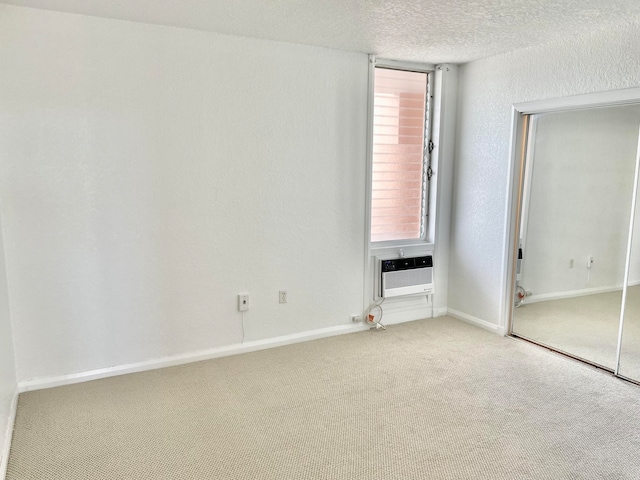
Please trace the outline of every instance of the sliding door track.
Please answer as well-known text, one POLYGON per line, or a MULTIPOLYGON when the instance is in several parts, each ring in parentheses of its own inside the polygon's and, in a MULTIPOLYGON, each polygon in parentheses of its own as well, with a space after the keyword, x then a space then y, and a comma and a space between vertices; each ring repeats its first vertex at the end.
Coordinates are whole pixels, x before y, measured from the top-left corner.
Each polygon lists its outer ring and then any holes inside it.
POLYGON ((585 359, 555 348, 549 346, 526 337, 514 333, 510 333, 509 336, 543 348, 547 350, 561 355, 593 367, 598 370, 605 372, 617 378, 636 385, 640 385, 640 381, 635 380, 619 375, 615 375, 614 369, 586 360, 585 359))

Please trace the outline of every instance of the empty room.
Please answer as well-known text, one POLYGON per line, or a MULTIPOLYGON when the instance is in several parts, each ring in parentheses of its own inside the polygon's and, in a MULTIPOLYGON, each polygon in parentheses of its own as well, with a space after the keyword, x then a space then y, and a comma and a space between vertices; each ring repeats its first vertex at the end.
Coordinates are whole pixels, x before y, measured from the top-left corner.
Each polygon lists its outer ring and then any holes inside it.
POLYGON ((598 1, 502 0, 315 1, 273 0, 0 0, 0 479, 262 479, 640 479, 640 239, 640 4, 635 0, 598 1))

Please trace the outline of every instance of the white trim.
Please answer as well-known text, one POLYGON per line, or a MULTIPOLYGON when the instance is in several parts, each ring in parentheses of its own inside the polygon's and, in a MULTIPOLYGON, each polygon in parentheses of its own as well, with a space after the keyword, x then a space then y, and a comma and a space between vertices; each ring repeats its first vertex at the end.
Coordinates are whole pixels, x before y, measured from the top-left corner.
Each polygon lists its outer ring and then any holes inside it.
POLYGON ((551 301, 599 294, 608 293, 622 290, 622 285, 618 286, 611 286, 595 287, 577 290, 569 291, 545 293, 546 294, 533 295, 524 299, 524 305, 529 304, 547 301, 551 301))
POLYGON ((385 312, 388 312, 390 315, 397 312, 416 311, 422 311, 423 313, 428 309, 430 312, 432 308, 432 304, 430 301, 430 295, 411 295, 413 296, 399 297, 393 297, 386 299, 382 305, 385 312))
POLYGON ((372 56, 374 60, 374 66, 378 66, 378 67, 395 69, 412 71, 424 73, 429 73, 435 71, 436 65, 417 62, 405 61, 394 60, 388 59, 382 59, 372 56))
POLYGON ((50 377, 39 378, 18 382, 18 392, 24 392, 55 387, 126 374, 140 372, 179 365, 217 358, 262 350, 275 347, 298 343, 339 335, 364 331, 368 329, 368 325, 358 324, 353 325, 349 324, 331 327, 300 333, 238 344, 234 344, 201 351, 180 354, 162 358, 98 369, 70 374, 50 377))
POLYGON ((448 312, 448 309, 445 307, 441 307, 443 308, 434 308, 432 311, 432 316, 433 318, 437 317, 446 316, 448 312))
POLYGON ((392 312, 385 312, 382 319, 381 323, 387 326, 432 318, 432 310, 430 306, 425 309, 412 309, 400 310, 392 312))
POLYGON ((367 143, 366 150, 367 154, 365 175, 366 179, 365 194, 365 211, 364 253, 365 257, 364 262, 363 303, 363 314, 367 311, 375 294, 375 286, 371 264, 372 264, 371 228, 372 182, 372 173, 373 167, 372 163, 373 153, 373 124, 374 102, 374 80, 376 59, 374 55, 369 55, 368 60, 367 125, 367 143))
POLYGON ((420 241, 421 242, 404 240, 402 241, 392 241, 376 242, 371 248, 372 256, 395 254, 399 249, 415 251, 423 250, 432 251, 435 249, 435 243, 420 241))
POLYGON ((500 303, 499 320, 501 329, 508 333, 511 323, 511 316, 513 301, 512 288, 512 282, 515 276, 514 268, 513 247, 515 243, 518 208, 517 204, 520 187, 518 177, 521 173, 521 169, 519 153, 523 147, 522 142, 522 135, 525 124, 524 116, 514 107, 512 111, 512 121, 510 147, 510 161, 507 165, 508 169, 507 176, 507 193, 505 201, 505 220, 503 234, 504 241, 503 245, 501 291, 502 298, 500 303))
POLYGON ((583 94, 551 99, 526 102, 515 104, 513 106, 515 110, 522 114, 546 113, 577 109, 596 108, 606 106, 614 106, 640 103, 640 88, 629 88, 625 89, 583 94))
POLYGON ((3 448, 0 454, 0 480, 5 480, 7 471, 12 438, 17 410, 18 398, 19 392, 16 390, 11 404, 7 426, 5 434, 5 440, 3 448))
MULTIPOLYGON (((524 304, 537 303, 537 302, 558 300, 563 299, 577 297, 622 291, 624 286, 621 284, 619 285, 595 287, 577 290, 569 291, 545 293, 545 294, 534 295, 525 298, 524 304)), ((631 287, 640 285, 640 280, 628 281, 628 286, 631 287)))
MULTIPOLYGON (((434 120, 440 117, 440 112, 435 112, 435 102, 441 98, 441 93, 436 88, 436 70, 441 68, 431 64, 383 59, 379 59, 373 55, 369 55, 368 113, 367 155, 366 190, 366 212, 367 218, 366 239, 371 250, 382 250, 392 248, 407 248, 415 246, 422 246, 433 245, 435 226, 435 218, 432 218, 432 202, 437 202, 431 193, 432 187, 432 182, 427 182, 422 186, 426 195, 422 210, 422 222, 424 222, 424 236, 420 238, 371 241, 372 188, 373 166, 374 116, 375 94, 375 68, 390 68, 405 71, 427 73, 427 95, 425 99, 426 119, 429 123, 424 125, 423 134, 428 133, 429 140, 434 141, 433 134, 434 120)), ((430 151, 431 165, 437 167, 437 163, 433 160, 435 155, 430 151)))
POLYGON ((505 335, 504 329, 501 326, 459 311, 453 309, 447 308, 447 315, 457 319, 481 328, 488 331, 502 335, 505 335))
MULTIPOLYGON (((526 252, 526 247, 528 223, 533 174, 535 166, 533 160, 535 156, 535 144, 534 140, 536 136, 537 130, 538 116, 533 116, 529 119, 527 139, 527 146, 525 154, 525 161, 523 177, 522 197, 521 220, 518 240, 523 251, 523 257, 526 252)), ((524 268, 524 261, 522 266, 524 268)))
POLYGON ((631 206, 626 257, 623 285, 619 327, 618 340, 616 356, 616 364, 614 372, 615 376, 619 374, 621 354, 623 331, 626 308, 626 302, 628 290, 632 249, 634 230, 634 225, 637 199, 638 195, 638 188, 640 169, 640 132, 639 130, 637 145, 634 182, 633 191, 631 201, 631 206))
MULTIPOLYGON (((417 248, 433 247, 435 242, 431 242, 428 238, 429 229, 427 224, 427 239, 416 239, 394 240, 388 240, 372 242, 371 250, 385 250, 397 248, 410 248, 419 247, 417 248)), ((429 188, 426 190, 430 190, 429 188)), ((428 219, 427 222, 428 225, 428 219)))
POLYGON ((458 82, 458 66, 445 64, 437 68, 434 77, 434 89, 435 93, 433 106, 432 139, 434 143, 434 149, 432 153, 432 164, 435 171, 435 183, 430 187, 429 214, 434 219, 433 226, 433 241, 437 248, 434 247, 434 285, 435 291, 431 301, 436 309, 446 309, 448 302, 448 280, 450 249, 450 238, 453 195, 453 180, 456 127, 458 82))
POLYGON ((385 324, 389 323, 391 324, 423 318, 430 318, 432 315, 432 294, 419 294, 397 297, 391 297, 384 299, 381 305, 383 309, 386 322, 383 318, 382 323, 385 324))
POLYGON ((429 318, 432 318, 433 314, 432 303, 429 295, 415 295, 404 297, 393 297, 386 299, 382 306, 384 314, 381 323, 385 325, 392 325, 429 318))

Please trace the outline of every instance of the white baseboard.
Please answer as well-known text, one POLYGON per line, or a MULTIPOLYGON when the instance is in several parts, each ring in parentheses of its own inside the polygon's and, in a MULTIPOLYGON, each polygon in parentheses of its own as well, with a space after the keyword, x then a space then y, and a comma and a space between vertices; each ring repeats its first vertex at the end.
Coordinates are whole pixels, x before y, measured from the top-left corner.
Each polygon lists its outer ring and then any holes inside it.
POLYGON ((622 286, 604 286, 602 287, 596 287, 570 291, 546 293, 545 294, 533 295, 524 299, 524 304, 565 299, 598 294, 609 293, 622 290, 622 286))
POLYGON ((368 330, 368 326, 361 323, 331 327, 310 331, 239 344, 235 344, 199 351, 128 364, 57 376, 38 378, 18 382, 18 392, 25 392, 55 387, 126 374, 133 373, 180 365, 199 361, 245 353, 339 335, 368 330))
MULTIPOLYGON (((595 287, 570 291, 556 292, 534 295, 525 298, 524 303, 535 303, 545 301, 550 301, 571 298, 598 294, 609 293, 622 290, 622 284, 619 285, 595 287)), ((640 285, 640 280, 631 280, 628 285, 631 287, 640 285)))
POLYGON ((5 440, 4 445, 0 454, 0 480, 5 480, 7 471, 12 438, 17 410, 18 397, 18 393, 17 389, 15 394, 14 394, 10 409, 6 432, 5 433, 5 440))
MULTIPOLYGON (((363 323, 325 328, 311 331, 243 343, 224 346, 206 350, 176 355, 145 361, 56 376, 46 377, 25 380, 18 382, 18 389, 19 393, 79 383, 126 374, 146 371, 250 352, 339 335, 369 330, 370 326, 363 323)), ((418 309, 410 306, 403 308, 395 308, 390 312, 385 311, 382 323, 386 325, 391 325, 429 318, 434 315, 431 307, 418 309)), ((438 317, 447 314, 447 309, 438 309, 438 317)))
POLYGON ((448 313, 448 309, 445 307, 441 308, 434 308, 433 311, 433 317, 435 317, 446 316, 448 313))
POLYGON ((452 317, 470 324, 477 326, 481 328, 500 335, 504 335, 503 328, 498 325, 467 314, 453 309, 447 309, 447 314, 452 317))

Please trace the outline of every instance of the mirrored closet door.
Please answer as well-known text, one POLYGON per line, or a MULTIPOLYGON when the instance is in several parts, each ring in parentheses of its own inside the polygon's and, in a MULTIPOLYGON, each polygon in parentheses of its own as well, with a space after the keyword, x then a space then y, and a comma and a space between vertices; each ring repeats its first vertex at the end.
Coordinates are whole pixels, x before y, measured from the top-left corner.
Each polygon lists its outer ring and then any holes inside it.
MULTIPOLYGON (((635 199, 633 215, 633 221, 630 227, 628 272, 626 274, 626 289, 624 293, 624 300, 623 320, 620 331, 621 337, 618 369, 616 373, 620 376, 640 382, 640 205, 638 199, 638 185, 636 185, 635 199)), ((639 139, 638 152, 638 158, 640 164, 640 141, 639 139)), ((637 177, 640 172, 636 172, 637 177)))
MULTIPOLYGON (((634 187, 640 118, 640 105, 626 105, 530 115, 524 173, 514 305, 511 328, 512 334, 616 372, 617 368, 623 298, 632 206, 634 199, 634 187)), ((636 251, 632 248, 631 262, 636 268, 629 268, 626 304, 630 307, 638 301, 638 314, 628 313, 640 319, 640 239, 636 251)), ((638 343, 632 339, 633 327, 624 328, 621 352, 621 370, 629 370, 629 378, 640 379, 640 362, 636 361, 636 371, 632 372, 634 360, 629 352, 638 352, 638 343)))

